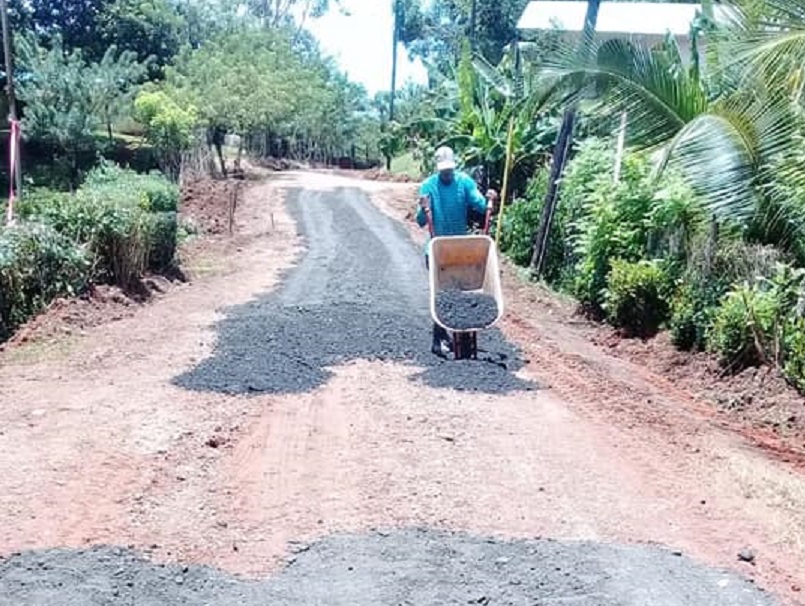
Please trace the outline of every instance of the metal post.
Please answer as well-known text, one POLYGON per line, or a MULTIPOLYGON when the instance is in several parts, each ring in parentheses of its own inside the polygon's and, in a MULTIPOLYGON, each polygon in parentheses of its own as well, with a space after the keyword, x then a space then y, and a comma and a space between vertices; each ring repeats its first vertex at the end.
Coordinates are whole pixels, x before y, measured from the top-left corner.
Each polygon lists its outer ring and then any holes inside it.
MULTIPOLYGON (((394 120, 395 114, 396 79, 397 79, 397 63, 400 22, 400 0, 394 0, 393 9, 394 14, 393 23, 393 38, 392 61, 391 87, 389 105, 389 127, 394 120)), ((386 160, 387 170, 391 170, 391 154, 388 154, 386 160)))
POLYGON ((615 184, 619 183, 623 159, 625 152, 625 142, 627 123, 627 112, 623 111, 621 115, 621 119, 618 134, 614 172, 614 180, 615 184))
MULTIPOLYGON (((577 105, 575 101, 566 110, 554 150, 551 169, 551 174, 547 192, 544 201, 541 220, 534 241, 532 256, 530 264, 532 275, 537 278, 541 276, 550 235, 550 229, 558 201, 558 182, 563 173, 572 143, 574 126, 575 126, 577 105)), ((583 65, 587 64, 594 37, 601 0, 587 0, 587 7, 581 43, 579 49, 579 55, 583 65)))
MULTIPOLYGON (((9 176, 12 188, 18 198, 20 196, 22 179, 21 172, 19 137, 15 137, 15 130, 14 125, 18 119, 15 95, 14 90, 12 44, 11 35, 8 20, 8 11, 7 0, 0 0, 0 22, 2 26, 2 31, 5 59, 5 67, 7 83, 6 88, 9 106, 10 140, 14 146, 13 152, 16 157, 16 162, 14 174, 9 176)), ((9 221, 14 217, 9 206, 9 221)))

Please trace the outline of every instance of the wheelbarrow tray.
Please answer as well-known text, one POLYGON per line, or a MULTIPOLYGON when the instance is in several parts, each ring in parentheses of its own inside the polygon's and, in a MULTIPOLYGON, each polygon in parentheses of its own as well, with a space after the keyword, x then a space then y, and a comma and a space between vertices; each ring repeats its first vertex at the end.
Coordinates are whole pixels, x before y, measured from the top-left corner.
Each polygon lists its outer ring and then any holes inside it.
POLYGON ((486 235, 467 235, 434 237, 430 242, 430 260, 429 269, 430 291, 430 310, 433 321, 440 326, 453 333, 472 333, 492 327, 499 321, 503 314, 504 306, 496 241, 486 235), (459 330, 444 324, 437 315, 436 300, 438 292, 448 289, 456 289, 464 291, 477 292, 492 296, 497 304, 498 314, 494 321, 488 325, 469 328, 459 330))

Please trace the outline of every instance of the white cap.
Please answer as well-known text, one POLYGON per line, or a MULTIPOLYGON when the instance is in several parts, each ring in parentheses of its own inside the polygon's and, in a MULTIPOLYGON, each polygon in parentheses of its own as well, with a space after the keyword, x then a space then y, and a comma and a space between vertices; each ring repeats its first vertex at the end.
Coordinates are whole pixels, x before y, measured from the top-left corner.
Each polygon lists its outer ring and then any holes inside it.
POLYGON ((439 171, 454 169, 456 165, 455 155, 453 151, 450 147, 443 146, 437 149, 435 153, 436 168, 439 171))

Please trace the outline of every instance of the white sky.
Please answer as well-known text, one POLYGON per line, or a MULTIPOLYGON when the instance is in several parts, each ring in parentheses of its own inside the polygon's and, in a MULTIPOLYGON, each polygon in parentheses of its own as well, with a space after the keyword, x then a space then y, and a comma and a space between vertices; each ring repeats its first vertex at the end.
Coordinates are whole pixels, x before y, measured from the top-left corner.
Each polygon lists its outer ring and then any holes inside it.
MULTIPOLYGON (((365 86, 370 95, 390 88, 391 81, 393 18, 390 0, 342 0, 342 4, 350 12, 349 16, 342 15, 338 10, 332 10, 322 18, 308 21, 306 26, 320 42, 324 51, 334 57, 350 79, 365 86)), ((419 83, 427 83, 427 74, 421 62, 411 63, 401 43, 398 54, 398 68, 397 83, 399 88, 409 79, 419 83)))

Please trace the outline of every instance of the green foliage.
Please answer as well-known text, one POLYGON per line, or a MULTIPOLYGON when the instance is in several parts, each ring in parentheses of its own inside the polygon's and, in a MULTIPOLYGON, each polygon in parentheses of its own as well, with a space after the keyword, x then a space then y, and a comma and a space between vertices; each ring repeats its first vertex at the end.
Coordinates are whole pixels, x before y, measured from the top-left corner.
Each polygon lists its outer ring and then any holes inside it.
POLYGON ((693 236, 701 226, 700 205, 690 189, 676 173, 668 172, 659 181, 654 178, 649 160, 645 155, 631 152, 623 158, 618 183, 614 179, 615 156, 612 141, 590 138, 581 142, 560 183, 561 200, 552 227, 552 247, 563 249, 553 253, 547 267, 548 275, 561 276, 563 284, 593 313, 600 312, 612 259, 635 262, 643 259, 660 258, 682 264, 690 250, 693 236))
POLYGON ((27 76, 18 83, 18 96, 26 104, 23 125, 24 136, 31 139, 38 139, 55 146, 60 156, 59 160, 66 166, 74 185, 78 182, 78 158, 82 151, 97 149, 94 134, 99 122, 95 109, 95 100, 91 68, 86 65, 79 50, 65 55, 59 39, 54 40, 52 48, 48 49, 38 45, 33 39, 17 38, 19 63, 28 71, 27 76))
MULTIPOLYGON (((548 175, 547 171, 540 171, 529 183, 524 199, 516 200, 505 208, 501 230, 501 236, 500 247, 517 265, 526 266, 531 259, 533 240, 541 216, 548 175)), ((565 224, 561 221, 556 221, 553 225, 552 235, 557 237, 551 238, 551 250, 548 255, 548 265, 553 268, 559 265, 555 259, 557 250, 561 255, 561 244, 563 240, 560 231, 565 224)))
POLYGON ((699 284, 683 283, 671 303, 669 326, 672 341, 677 348, 684 350, 705 350, 708 331, 712 323, 714 314, 720 298, 724 293, 719 284, 699 284))
POLYGON ((776 302, 771 292, 762 290, 756 285, 743 284, 736 287, 724 298, 714 317, 711 331, 708 336, 709 346, 712 351, 718 354, 721 364, 731 371, 737 371, 749 366, 758 365, 767 361, 766 342, 772 331, 776 307, 776 302))
POLYGON ((167 72, 166 92, 184 107, 196 107, 200 123, 209 129, 236 133, 255 148, 264 147, 267 142, 283 136, 295 155, 316 160, 351 154, 353 145, 365 147, 379 144, 379 126, 365 90, 351 82, 314 48, 303 52, 295 42, 294 31, 283 28, 274 30, 245 28, 243 30, 221 34, 197 50, 186 49, 167 72))
MULTIPOLYGON (((420 0, 401 0, 402 33, 401 39, 412 56, 421 58, 432 72, 448 73, 451 65, 455 64, 460 54, 461 45, 469 33, 471 17, 471 0, 436 0, 427 2, 420 0)), ((474 38, 477 51, 495 64, 501 59, 506 45, 516 38, 516 24, 528 0, 501 0, 496 2, 477 2, 474 38)))
POLYGON ((158 173, 140 174, 130 170, 123 169, 111 163, 102 163, 87 176, 83 187, 103 197, 116 200, 127 199, 137 199, 140 207, 149 212, 174 212, 178 211, 179 193, 179 187, 166 179, 158 173))
POLYGON ((134 86, 142 81, 147 71, 147 64, 138 62, 136 53, 129 51, 118 52, 117 46, 110 46, 99 62, 91 65, 89 75, 95 112, 102 120, 107 129, 108 140, 113 141, 112 126, 114 122, 128 114, 133 98, 134 86))
POLYGON ((152 144, 157 151, 159 157, 162 170, 174 180, 178 179, 181 163, 181 154, 192 145, 194 129, 197 123, 197 114, 194 106, 181 107, 164 92, 150 92, 142 91, 135 100, 135 118, 144 125, 147 140, 152 144))
POLYGON ((573 254, 577 260, 572 289, 581 302, 593 312, 600 310, 612 258, 636 262, 646 253, 648 242, 647 224, 654 200, 649 178, 649 169, 644 159, 638 156, 626 156, 624 163, 622 180, 614 184, 609 170, 590 177, 590 181, 578 188, 585 192, 575 204, 580 205, 577 211, 571 204, 570 213, 579 217, 572 221, 570 237, 574 244, 573 254))
POLYGON ((668 277, 660 262, 644 260, 633 262, 616 259, 611 262, 612 267, 607 279, 607 286, 604 296, 604 307, 608 321, 622 330, 629 336, 649 337, 654 335, 668 316, 668 277))
POLYGON ((14 329, 57 297, 75 295, 85 284, 89 262, 84 250, 68 238, 47 224, 25 223, 16 226, 0 228, 0 341, 8 338, 14 329))
POLYGON ((798 337, 790 333, 798 327, 799 310, 805 270, 793 268, 784 264, 778 264, 777 270, 771 278, 760 278, 751 283, 746 282, 737 286, 725 296, 715 315, 711 332, 708 338, 711 349, 718 354, 722 364, 733 372, 748 366, 770 362, 779 365, 784 365, 790 346, 792 352, 791 373, 800 363, 798 337))
POLYGON ((84 185, 74 194, 35 193, 27 197, 20 208, 20 215, 26 219, 45 223, 86 251, 91 262, 87 280, 114 283, 126 289, 134 286, 147 268, 161 271, 173 265, 176 247, 178 188, 161 177, 153 175, 143 175, 108 165, 102 165, 89 175, 84 185))
POLYGON ((108 6, 99 19, 102 36, 108 44, 117 46, 129 53, 138 61, 143 63, 148 62, 153 69, 153 75, 159 76, 162 68, 171 62, 178 52, 182 43, 183 20, 168 0, 117 0, 108 6))
POLYGON ((785 360, 783 368, 784 375, 792 385, 798 389, 801 393, 805 393, 805 319, 798 317, 790 318, 786 331, 785 350, 785 360))
POLYGON ((100 57, 103 53, 104 41, 99 34, 99 16, 112 4, 114 0, 60 0, 57 6, 52 0, 30 0, 20 3, 30 28, 41 36, 44 42, 50 42, 56 37, 63 39, 65 47, 68 51, 79 49, 91 56, 100 57))

